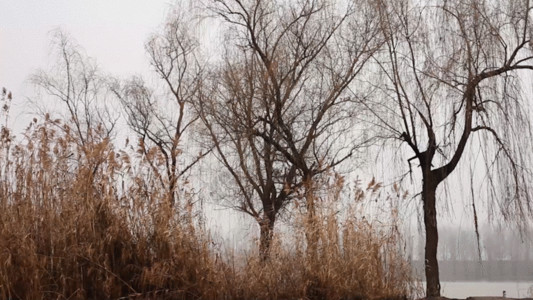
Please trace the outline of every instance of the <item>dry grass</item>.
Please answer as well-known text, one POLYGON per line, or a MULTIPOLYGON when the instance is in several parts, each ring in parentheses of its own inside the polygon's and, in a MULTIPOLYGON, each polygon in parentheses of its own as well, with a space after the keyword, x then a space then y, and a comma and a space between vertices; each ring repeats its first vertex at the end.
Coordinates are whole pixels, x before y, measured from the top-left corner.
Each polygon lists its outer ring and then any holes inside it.
MULTIPOLYGON (((286 233, 276 235, 270 258, 267 262, 263 262, 256 256, 245 257, 246 266, 237 273, 235 286, 240 287, 239 298, 246 299, 398 299, 411 297, 414 291, 413 281, 410 275, 410 266, 400 252, 401 239, 398 232, 387 228, 378 228, 361 217, 360 206, 355 204, 342 216, 338 210, 340 194, 343 187, 342 178, 337 178, 331 183, 319 182, 325 189, 325 194, 317 196, 317 221, 314 228, 308 228, 309 223, 305 212, 295 212, 295 220, 286 233), (306 236, 312 230, 318 237, 317 253, 310 255, 305 244, 306 236)), ((398 225, 393 212, 389 214, 391 224, 398 225)))
POLYGON ((2 130, 0 180, 0 299, 176 299, 337 299, 400 298, 410 294, 408 268, 399 252, 397 235, 377 230, 370 224, 353 216, 341 220, 328 207, 332 206, 325 201, 318 217, 321 221, 314 229, 320 237, 316 255, 311 257, 305 253, 305 235, 310 229, 296 224, 291 234, 277 235, 270 260, 261 263, 256 256, 244 257, 236 265, 218 257, 220 253, 212 249, 206 230, 196 222, 195 213, 190 203, 172 207, 167 204, 165 193, 153 188, 153 177, 140 159, 132 159, 124 151, 115 152, 112 142, 97 129, 89 133, 88 143, 81 144, 71 129, 59 121, 48 119, 41 123, 34 121, 27 131, 25 140, 15 145, 7 127, 2 130))
MULTIPOLYGON (((387 252, 383 251, 391 241, 382 236, 376 235, 370 225, 361 223, 357 225, 350 222, 336 228, 343 231, 344 236, 341 241, 338 237, 338 233, 322 232, 317 258, 310 260, 303 244, 298 244, 291 248, 283 247, 279 241, 274 247, 269 261, 263 262, 256 257, 249 257, 246 261, 246 267, 239 271, 235 280, 240 292, 235 298, 248 299, 397 299, 407 298, 411 294, 411 290, 408 265, 401 262, 405 261, 394 252, 387 252)), ((333 229, 336 225, 330 224, 328 230, 333 229)))

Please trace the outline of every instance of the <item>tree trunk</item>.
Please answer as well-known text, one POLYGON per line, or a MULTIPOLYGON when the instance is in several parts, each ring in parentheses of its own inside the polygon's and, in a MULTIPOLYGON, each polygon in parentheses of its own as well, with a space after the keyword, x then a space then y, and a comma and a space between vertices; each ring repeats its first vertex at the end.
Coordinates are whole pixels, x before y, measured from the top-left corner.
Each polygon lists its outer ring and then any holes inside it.
POLYGON ((310 178, 305 180, 305 190, 304 195, 306 203, 307 214, 306 227, 306 231, 307 253, 309 261, 315 263, 317 258, 318 252, 318 240, 319 242, 318 228, 316 212, 315 196, 314 189, 314 184, 310 178))
POLYGON ((260 240, 259 251, 261 261, 265 261, 269 258, 271 245, 273 234, 275 221, 275 217, 270 216, 264 216, 260 223, 260 240))
POLYGON ((424 213, 424 222, 426 234, 425 257, 426 291, 426 297, 440 297, 440 289, 439 268, 437 258, 438 236, 436 206, 436 189, 438 184, 436 183, 435 179, 429 175, 424 177, 422 193, 422 197, 424 213))

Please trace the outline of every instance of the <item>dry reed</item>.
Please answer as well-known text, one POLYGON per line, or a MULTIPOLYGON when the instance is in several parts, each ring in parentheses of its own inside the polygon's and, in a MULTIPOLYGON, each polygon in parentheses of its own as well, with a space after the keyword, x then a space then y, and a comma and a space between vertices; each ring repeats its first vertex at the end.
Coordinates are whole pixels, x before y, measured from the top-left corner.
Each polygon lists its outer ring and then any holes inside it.
MULTIPOLYGON (((392 233, 376 230, 373 225, 356 217, 356 211, 341 220, 331 208, 333 201, 323 201, 315 228, 308 228, 297 217, 291 233, 277 235, 268 261, 260 261, 257 256, 242 257, 239 264, 228 263, 228 259, 217 259, 221 254, 212 248, 208 233, 196 220, 195 212, 188 207, 170 205, 164 192, 153 188, 155 178, 142 165, 142 159, 131 158, 125 151, 115 151, 112 141, 97 129, 88 133, 89 138, 82 144, 68 124, 47 117, 43 122, 34 121, 27 130, 23 141, 16 143, 7 128, 2 129, 0 181, 0 298, 5 299, 351 299, 396 298, 410 296, 410 281, 408 268, 398 249, 398 236, 392 233), (305 233, 314 230, 320 236, 316 256, 306 256, 305 233)), ((327 199, 340 196, 336 193, 327 199)))

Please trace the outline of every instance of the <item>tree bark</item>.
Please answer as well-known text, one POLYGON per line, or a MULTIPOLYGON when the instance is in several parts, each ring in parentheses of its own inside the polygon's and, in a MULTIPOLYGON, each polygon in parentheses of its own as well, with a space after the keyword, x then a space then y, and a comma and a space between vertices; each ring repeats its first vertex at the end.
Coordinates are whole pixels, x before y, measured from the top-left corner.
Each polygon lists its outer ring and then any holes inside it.
POLYGON ((259 225, 260 225, 260 240, 259 251, 261 261, 265 261, 269 258, 270 254, 271 244, 273 236, 274 227, 275 221, 275 216, 267 216, 265 215, 261 221, 259 225))
POLYGON ((438 184, 434 178, 433 178, 430 173, 424 176, 422 193, 422 197, 424 213, 424 222, 426 234, 425 255, 426 292, 426 297, 440 297, 440 287, 439 268, 437 259, 438 237, 436 205, 436 189, 438 184))
POLYGON ((319 242, 318 227, 316 213, 316 209, 314 188, 314 184, 310 176, 308 178, 306 175, 305 184, 305 190, 304 195, 306 203, 307 214, 306 227, 306 231, 307 253, 309 261, 316 262, 317 257, 318 253, 318 240, 319 242))

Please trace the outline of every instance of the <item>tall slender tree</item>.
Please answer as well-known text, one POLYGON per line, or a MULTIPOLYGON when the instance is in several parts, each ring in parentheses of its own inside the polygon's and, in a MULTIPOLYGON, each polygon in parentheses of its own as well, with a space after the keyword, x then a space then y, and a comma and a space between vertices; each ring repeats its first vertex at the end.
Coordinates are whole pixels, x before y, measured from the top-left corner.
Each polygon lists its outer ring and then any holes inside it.
POLYGON ((83 148, 99 142, 111 136, 115 127, 118 117, 109 103, 104 77, 98 68, 96 62, 85 54, 82 48, 64 31, 58 30, 53 32, 52 45, 52 52, 56 57, 56 61, 53 67, 49 70, 40 69, 31 76, 31 81, 45 97, 38 98, 45 101, 35 101, 37 108, 42 110, 43 114, 50 112, 50 103, 59 103, 58 110, 53 112, 62 114, 67 124, 62 129, 72 130, 83 148))
POLYGON ((111 88, 122 104, 129 125, 139 140, 139 150, 166 193, 170 206, 174 206, 179 199, 177 190, 179 180, 201 159, 210 152, 210 149, 199 150, 197 154, 184 152, 185 143, 190 141, 190 129, 198 118, 191 106, 194 98, 198 92, 198 87, 202 73, 202 69, 196 58, 198 43, 189 26, 187 16, 176 14, 169 19, 164 28, 163 33, 154 35, 145 46, 149 56, 151 65, 162 85, 161 89, 150 87, 142 78, 136 77, 122 83, 115 81, 111 88))

